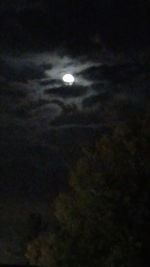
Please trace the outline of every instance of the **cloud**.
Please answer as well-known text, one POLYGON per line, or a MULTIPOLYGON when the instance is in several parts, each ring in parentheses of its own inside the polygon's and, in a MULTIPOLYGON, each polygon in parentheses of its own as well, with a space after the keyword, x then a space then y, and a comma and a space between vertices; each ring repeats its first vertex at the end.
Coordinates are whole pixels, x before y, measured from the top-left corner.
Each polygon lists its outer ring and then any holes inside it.
POLYGON ((93 81, 100 80, 101 72, 102 67, 101 66, 97 67, 99 66, 92 66, 88 68, 87 69, 82 71, 81 74, 82 75, 83 75, 86 79, 95 80, 93 81))
POLYGON ((103 92, 103 93, 91 96, 83 99, 82 103, 83 107, 85 107, 90 108, 88 109, 95 107, 96 109, 99 105, 99 107, 106 105, 106 103, 110 100, 111 96, 112 95, 108 92, 103 92))
POLYGON ((47 89, 43 92, 46 94, 50 96, 51 95, 56 97, 56 96, 64 98, 69 98, 82 96, 86 94, 88 89, 86 87, 75 85, 71 86, 67 86, 51 89, 47 89))
POLYGON ((45 66, 41 65, 42 66, 37 66, 34 64, 30 62, 26 62, 25 64, 16 64, 15 59, 14 62, 11 58, 9 61, 9 59, 7 60, 2 60, 0 61, 1 75, 6 81, 10 83, 13 82, 26 82, 29 80, 39 79, 44 77, 44 74, 45 66))
MULTIPOLYGON (((40 128, 36 131, 43 131, 50 128, 56 119, 60 117, 60 126, 67 122, 79 124, 78 122, 90 124, 95 118, 89 116, 88 121, 86 116, 76 110, 88 109, 92 114, 94 110, 109 106, 112 101, 116 98, 119 102, 120 96, 129 98, 129 95, 135 99, 134 93, 141 94, 139 81, 141 84, 144 78, 143 85, 145 82, 145 78, 148 73, 146 65, 139 65, 124 59, 115 59, 113 63, 113 57, 110 56, 110 62, 102 56, 93 61, 87 57, 78 57, 74 58, 59 49, 52 52, 29 53, 18 55, 4 55, 0 57, 1 73, 0 81, 1 85, 1 102, 5 103, 3 111, 3 117, 0 122, 9 124, 9 120, 14 118, 24 125, 28 125, 29 129, 35 126, 35 129, 40 128), (75 77, 75 82, 71 87, 64 86, 62 79, 62 75, 66 73, 72 73, 75 77), (68 116, 67 114, 73 114, 68 116)), ((145 92, 149 89, 147 84, 141 86, 145 92)))
POLYGON ((47 79, 40 81, 40 85, 43 86, 56 86, 57 84, 62 85, 62 81, 58 81, 57 79, 47 79))
POLYGON ((0 97, 7 97, 11 99, 22 99, 26 97, 27 95, 27 91, 23 84, 22 83, 18 83, 16 87, 15 84, 11 84, 11 85, 5 82, 1 83, 0 84, 0 97))

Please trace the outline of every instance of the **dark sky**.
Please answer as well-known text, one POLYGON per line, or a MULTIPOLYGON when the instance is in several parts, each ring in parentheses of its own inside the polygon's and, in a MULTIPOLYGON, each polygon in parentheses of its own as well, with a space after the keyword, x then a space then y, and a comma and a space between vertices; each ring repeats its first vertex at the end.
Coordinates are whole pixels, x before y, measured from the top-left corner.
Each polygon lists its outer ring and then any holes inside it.
POLYGON ((149 38, 148 30, 149 4, 150 6, 149 0, 146 1, 138 0, 125 1, 121 0, 110 0, 92 1, 88 0, 78 1, 73 1, 65 0, 61 1, 57 0, 52 1, 44 0, 27 1, 23 0, 7 1, 2 0, 0 4, 1 14, 0 18, 1 32, 1 42, 10 49, 10 48, 26 49, 29 47, 42 49, 50 46, 56 42, 59 43, 63 40, 68 42, 72 41, 81 42, 95 34, 99 35, 102 40, 109 44, 120 46, 127 46, 133 43, 137 46, 145 44, 148 42, 149 38))
MULTIPOLYGON (((68 160, 72 154, 72 160, 76 159, 78 152, 77 144, 94 141, 97 136, 103 131, 103 112, 115 105, 119 105, 123 107, 120 111, 121 116, 131 116, 138 110, 146 105, 149 94, 149 28, 148 19, 150 7, 150 1, 114 0, 85 1, 57 0, 53 1, 43 0, 0 0, 0 152, 0 168, 1 172, 0 185, 0 222, 1 228, 0 257, 3 263, 9 263, 8 256, 4 247, 16 241, 16 237, 10 236, 9 222, 19 220, 22 209, 27 214, 38 207, 40 212, 47 208, 50 199, 59 192, 66 188, 68 171, 71 164, 68 160), (72 73, 75 77, 75 83, 68 87, 63 84, 62 77, 66 73, 72 73)), ((13 250, 9 261, 18 261, 13 250)))

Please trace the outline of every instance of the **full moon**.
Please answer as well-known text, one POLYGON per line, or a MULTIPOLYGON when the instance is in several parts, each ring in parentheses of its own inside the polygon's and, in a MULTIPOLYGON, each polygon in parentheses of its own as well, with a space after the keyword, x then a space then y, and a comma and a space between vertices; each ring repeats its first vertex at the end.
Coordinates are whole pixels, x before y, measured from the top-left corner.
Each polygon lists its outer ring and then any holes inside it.
POLYGON ((65 74, 63 77, 63 80, 66 84, 71 85, 74 83, 75 79, 73 75, 69 74, 65 74))

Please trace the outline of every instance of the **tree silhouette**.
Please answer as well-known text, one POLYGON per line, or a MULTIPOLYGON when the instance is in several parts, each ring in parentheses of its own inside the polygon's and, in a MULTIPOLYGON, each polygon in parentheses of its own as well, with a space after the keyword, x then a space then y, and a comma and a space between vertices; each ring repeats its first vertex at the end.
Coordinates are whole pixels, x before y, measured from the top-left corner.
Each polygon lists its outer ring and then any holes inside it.
POLYGON ((122 123, 116 127, 110 135, 103 135, 94 148, 83 148, 83 153, 76 166, 70 176, 70 185, 71 189, 68 194, 60 194, 55 203, 55 215, 59 223, 59 227, 58 231, 48 236, 41 236, 28 246, 27 251, 27 257, 32 264, 39 264, 52 267, 59 266, 75 266, 130 267, 137 267, 146 266, 149 258, 148 251, 149 237, 148 239, 149 219, 149 191, 150 187, 149 176, 150 172, 149 161, 150 140, 149 139, 149 114, 142 117, 130 121, 126 123, 122 123))

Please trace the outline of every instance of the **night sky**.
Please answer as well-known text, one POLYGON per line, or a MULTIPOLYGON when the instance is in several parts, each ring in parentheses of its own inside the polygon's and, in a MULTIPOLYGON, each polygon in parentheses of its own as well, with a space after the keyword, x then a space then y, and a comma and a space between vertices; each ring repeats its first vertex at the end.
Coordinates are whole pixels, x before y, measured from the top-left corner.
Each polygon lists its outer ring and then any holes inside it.
POLYGON ((0 263, 24 262, 21 253, 16 256, 20 242, 14 233, 16 222, 21 221, 31 212, 36 211, 45 214, 50 202, 59 191, 66 190, 68 173, 70 166, 67 156, 73 153, 75 160, 78 155, 76 148, 76 143, 91 142, 104 130, 103 117, 99 120, 96 115, 101 113, 114 105, 124 105, 125 109, 119 114, 130 116, 138 110, 147 104, 147 99, 150 95, 149 90, 149 43, 150 39, 148 19, 150 8, 150 0, 117 0, 102 0, 96 1, 80 0, 51 0, 0 0, 0 152, 0 167, 1 171, 0 190, 0 263), (71 86, 66 86, 61 79, 65 73, 72 73, 75 78, 75 83, 71 86))

